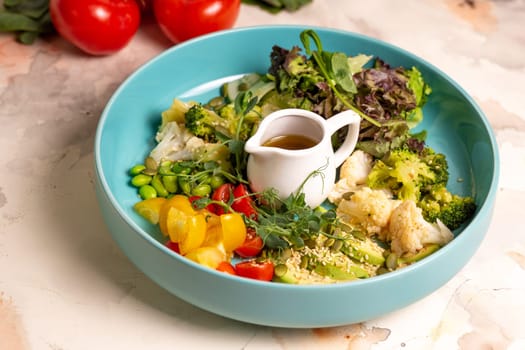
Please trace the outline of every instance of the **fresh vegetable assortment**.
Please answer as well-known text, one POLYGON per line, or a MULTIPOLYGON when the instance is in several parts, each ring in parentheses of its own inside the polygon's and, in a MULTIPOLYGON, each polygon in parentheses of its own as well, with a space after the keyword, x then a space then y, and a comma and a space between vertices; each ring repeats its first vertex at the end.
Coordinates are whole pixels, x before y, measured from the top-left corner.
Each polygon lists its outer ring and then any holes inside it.
MULTIPOLYGON (((270 64, 267 72, 251 73, 223 85, 219 96, 204 102, 175 100, 163 113, 156 137, 157 144, 143 163, 130 168, 130 184, 135 186, 141 199, 134 208, 143 217, 159 227, 165 237, 168 248, 200 264, 229 274, 265 281, 302 284, 339 282, 371 277, 407 266, 433 253, 453 239, 453 231, 468 221, 476 209, 473 198, 450 193, 447 188, 448 166, 445 155, 436 152, 425 143, 426 132, 412 132, 423 118, 423 107, 431 91, 417 67, 391 67, 379 57, 325 51, 315 30, 304 30, 299 37, 305 49, 274 46, 270 54, 270 64), (261 120, 272 111, 289 107, 308 109, 328 118, 342 110, 353 109, 362 116, 358 147, 339 169, 339 177, 324 206, 313 208, 306 205, 300 189, 284 200, 280 200, 272 187, 256 194, 251 191, 246 179, 246 154, 243 143, 256 131, 261 120)), ((336 148, 339 140, 334 136, 333 143, 336 148)))
MULTIPOLYGON (((138 30, 142 17, 150 15, 154 16, 162 33, 175 44, 197 36, 220 30, 231 28, 239 15, 241 0, 119 0, 4 0, 0 8, 0 32, 13 32, 18 42, 31 45, 38 37, 58 33, 65 39, 86 53, 94 55, 107 55, 115 53, 127 45, 138 30)), ((284 11, 296 11, 313 0, 242 0, 243 3, 258 6, 273 13, 284 11)))

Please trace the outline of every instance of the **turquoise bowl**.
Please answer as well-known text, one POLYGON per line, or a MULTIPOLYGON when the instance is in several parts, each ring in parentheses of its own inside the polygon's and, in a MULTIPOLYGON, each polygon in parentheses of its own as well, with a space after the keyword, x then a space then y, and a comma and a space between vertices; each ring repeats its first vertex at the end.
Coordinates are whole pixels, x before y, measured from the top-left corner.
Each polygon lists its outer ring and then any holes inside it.
POLYGON ((164 52, 141 67, 119 87, 105 108, 99 122, 95 143, 96 191, 102 214, 113 238, 133 263, 155 282, 179 298, 200 308, 236 320, 268 326, 303 328, 335 326, 369 320, 404 307, 426 296, 448 282, 469 260, 477 250, 489 227, 497 190, 499 163, 496 141, 487 119, 471 97, 454 81, 429 63, 395 46, 358 34, 323 28, 314 28, 322 39, 324 50, 339 51, 352 55, 360 53, 378 56, 392 65, 416 66, 434 90, 424 109, 425 119, 420 127, 428 130, 429 145, 447 155, 450 165, 450 188, 453 192, 474 196, 478 209, 470 222, 457 232, 454 240, 442 249, 419 262, 401 270, 368 279, 331 285, 293 285, 263 282, 232 276, 203 267, 176 254, 165 247, 158 230, 137 215, 131 207, 138 201, 136 190, 129 185, 128 168, 142 161, 154 144, 154 136, 162 111, 168 108, 175 97, 205 101, 218 94, 220 84, 231 77, 250 72, 265 72, 269 66, 269 54, 274 44, 287 48, 300 44, 299 34, 306 27, 294 26, 266 26, 245 28, 220 32, 183 43, 164 52))

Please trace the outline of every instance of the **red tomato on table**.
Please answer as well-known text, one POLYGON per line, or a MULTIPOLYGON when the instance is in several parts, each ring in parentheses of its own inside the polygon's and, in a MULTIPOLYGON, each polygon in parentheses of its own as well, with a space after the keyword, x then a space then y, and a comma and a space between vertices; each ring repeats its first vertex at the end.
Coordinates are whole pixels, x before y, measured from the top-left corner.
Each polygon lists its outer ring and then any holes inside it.
POLYGON ((231 28, 234 24, 238 16, 240 8, 240 0, 155 0, 153 3, 153 11, 157 21, 162 31, 169 39, 175 43, 181 42, 194 37, 220 30, 231 28))
POLYGON ((93 55, 106 55, 114 53, 126 46, 138 29, 140 22, 140 9, 136 0, 50 0, 50 12, 52 23, 61 36, 82 50, 93 55))

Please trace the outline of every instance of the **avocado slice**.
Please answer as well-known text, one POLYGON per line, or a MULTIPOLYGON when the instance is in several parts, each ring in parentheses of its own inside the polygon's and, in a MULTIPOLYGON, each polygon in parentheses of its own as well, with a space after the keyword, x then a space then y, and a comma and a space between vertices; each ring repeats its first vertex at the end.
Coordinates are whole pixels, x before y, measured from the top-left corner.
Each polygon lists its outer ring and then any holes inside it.
POLYGON ((368 272, 364 269, 357 265, 352 265, 349 267, 349 271, 346 271, 341 268, 331 264, 322 265, 324 264, 318 264, 313 270, 320 275, 330 278, 334 280, 354 280, 360 278, 365 278, 369 277, 368 272))
POLYGON ((381 247, 378 243, 369 237, 363 237, 363 239, 359 239, 351 236, 345 240, 345 242, 341 250, 344 254, 357 261, 361 262, 365 262, 374 265, 380 266, 384 264, 385 260, 384 253, 385 249, 381 247))
POLYGON ((430 244, 426 245, 421 249, 415 253, 408 253, 398 258, 398 264, 410 264, 418 261, 430 255, 435 252, 441 248, 441 246, 437 244, 430 244))

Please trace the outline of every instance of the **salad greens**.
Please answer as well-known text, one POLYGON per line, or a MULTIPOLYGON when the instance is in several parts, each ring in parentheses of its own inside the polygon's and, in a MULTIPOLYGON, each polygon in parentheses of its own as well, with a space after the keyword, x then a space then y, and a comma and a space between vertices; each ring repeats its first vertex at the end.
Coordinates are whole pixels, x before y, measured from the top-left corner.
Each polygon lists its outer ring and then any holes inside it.
POLYGON ((0 5, 0 32, 11 32, 15 34, 18 41, 24 44, 32 44, 36 39, 39 36, 51 33, 55 31, 51 21, 49 10, 49 0, 36 0, 32 1, 14 0, 4 0, 3 5, 3 10, 0 5))
POLYGON ((304 6, 312 2, 312 0, 242 0, 243 3, 251 5, 256 5, 265 10, 271 13, 275 13, 285 10, 283 11, 293 12, 298 10, 304 6))
MULTIPOLYGON (((274 267, 274 280, 289 283, 324 283, 370 277, 402 267, 424 258, 453 239, 453 231, 469 220, 476 208, 473 198, 460 196, 447 191, 448 165, 445 155, 435 151, 425 143, 426 133, 412 131, 423 119, 423 107, 432 91, 416 67, 392 67, 380 58, 361 54, 350 56, 344 53, 323 50, 322 41, 314 30, 304 30, 300 36, 304 51, 298 45, 288 49, 274 45, 270 53, 270 64, 267 72, 246 74, 242 78, 223 84, 220 95, 207 102, 184 102, 176 99, 171 107, 164 112, 157 136, 158 145, 151 152, 144 165, 134 166, 132 184, 140 188, 148 186, 156 190, 156 196, 169 198, 181 194, 192 198, 194 209, 211 211, 218 206, 221 212, 236 211, 242 214, 247 229, 254 233, 250 238, 251 245, 254 237, 260 240, 260 248, 249 254, 253 247, 244 246, 242 254, 235 250, 234 256, 255 257, 254 264, 262 260, 274 267), (271 187, 260 193, 251 193, 247 190, 246 169, 248 155, 244 150, 245 141, 254 134, 261 120, 270 113, 283 108, 300 108, 313 111, 326 118, 348 109, 356 111, 362 118, 356 151, 341 166, 338 180, 325 206, 316 208, 309 208, 300 189, 282 201, 271 187)), ((335 148, 341 142, 336 134, 333 140, 335 148)))

